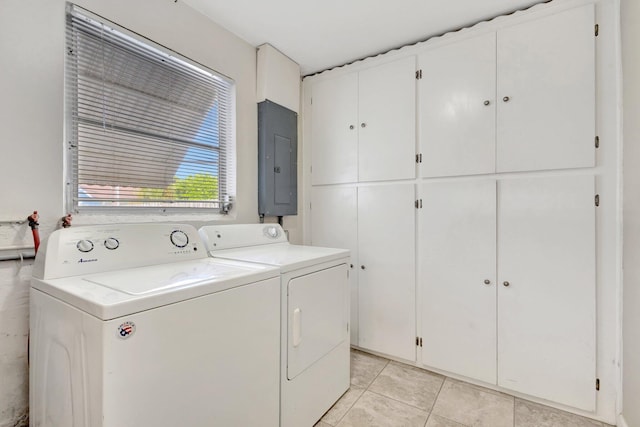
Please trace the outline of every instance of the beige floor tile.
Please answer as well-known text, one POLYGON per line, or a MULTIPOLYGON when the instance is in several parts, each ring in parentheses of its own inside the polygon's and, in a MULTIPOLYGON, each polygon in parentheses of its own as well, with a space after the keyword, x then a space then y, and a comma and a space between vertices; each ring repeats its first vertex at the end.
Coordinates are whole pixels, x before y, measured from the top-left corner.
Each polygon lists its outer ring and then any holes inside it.
POLYGON ((429 372, 425 370, 392 361, 386 366, 373 382, 369 388, 370 391, 380 394, 424 410, 430 412, 444 381, 444 377, 440 375, 429 372))
POLYGON ((356 387, 367 388, 388 363, 389 361, 386 359, 356 350, 351 350, 351 384, 356 387))
POLYGON ((455 380, 447 378, 435 403, 432 413, 471 427, 513 427, 514 411, 514 397, 455 380))
POLYGON ((424 427, 428 416, 428 413, 419 409, 368 391, 365 391, 355 404, 342 419, 337 427, 424 427))
POLYGON ((352 386, 324 415, 321 420, 322 421, 332 426, 338 425, 337 424, 363 393, 366 389, 352 386))
POLYGON ((601 422, 593 420, 572 414, 549 407, 520 399, 515 399, 515 427, 603 427, 601 422))
POLYGON ((429 418, 425 427, 466 427, 464 425, 448 419, 434 414, 430 414, 429 418))

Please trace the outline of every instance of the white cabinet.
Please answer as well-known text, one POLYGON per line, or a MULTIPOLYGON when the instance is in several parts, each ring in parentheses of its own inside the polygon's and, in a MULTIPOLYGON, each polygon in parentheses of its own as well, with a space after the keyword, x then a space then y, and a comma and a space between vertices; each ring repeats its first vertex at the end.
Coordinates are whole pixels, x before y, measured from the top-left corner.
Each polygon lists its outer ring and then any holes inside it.
POLYGON ((342 247, 350 249, 353 268, 350 275, 352 293, 351 318, 351 343, 363 348, 409 360, 415 360, 415 192, 413 184, 393 184, 361 187, 314 187, 312 198, 312 244, 319 246, 342 247))
POLYGON ((495 173, 495 80, 496 58, 495 49, 496 37, 494 32, 486 34, 427 51, 418 57, 423 76, 419 83, 420 127, 420 141, 423 160, 421 171, 422 177, 450 176, 495 173))
POLYGON ((594 5, 586 5, 523 24, 510 27, 497 32, 497 116, 497 172, 587 167, 595 166, 595 56, 594 5))
POLYGON ((358 263, 358 242, 357 227, 358 221, 357 188, 352 187, 321 186, 312 188, 311 215, 311 245, 350 249, 351 259, 349 279, 351 292, 350 297, 350 324, 351 344, 358 346, 358 268, 354 268, 358 263))
POLYGON ((421 304, 421 335, 423 339, 422 364, 491 383, 496 383, 496 179, 481 180, 429 183, 424 184, 420 193, 424 205, 420 212, 419 271, 421 279, 420 298, 421 304))
POLYGON ((420 141, 423 160, 421 175, 425 177, 466 175, 501 172, 591 167, 595 161, 595 60, 594 5, 587 5, 436 48, 420 55, 418 61, 424 76, 419 84, 420 124, 420 141))
POLYGON ((358 217, 359 285, 359 347, 413 361, 416 354, 415 339, 415 210, 414 206, 415 194, 414 184, 394 184, 362 187, 358 188, 358 217))
POLYGON ((415 57, 411 56, 356 73, 352 73, 314 83, 312 89, 311 111, 312 117, 311 135, 312 143, 312 184, 317 185, 415 178, 415 57))
MULTIPOLYGON (((577 6, 545 6, 469 30, 439 38, 387 58, 371 59, 305 81, 311 100, 305 118, 305 134, 311 138, 311 241, 313 245, 341 247, 351 249, 351 343, 356 346, 557 403, 589 411, 595 411, 596 347, 595 310, 596 286, 594 176, 585 170, 596 165, 595 4, 577 6), (421 156, 420 175, 416 177, 416 135, 421 156), (416 210, 413 205, 417 185, 423 208, 416 210), (416 60, 420 72, 415 79, 416 60)), ((609 166, 602 163, 602 174, 609 173, 609 166)))
POLYGON ((589 411, 595 410, 595 235, 594 176, 588 175, 506 179, 498 182, 497 192, 493 179, 427 183, 420 192, 424 207, 420 214, 421 314, 422 364, 481 380, 513 390, 589 411))
POLYGON ((353 182, 357 182, 358 142, 357 117, 358 99, 358 73, 351 73, 330 80, 320 81, 313 85, 312 94, 312 120, 311 124, 312 152, 312 180, 314 185, 353 182))
POLYGON ((508 180, 499 182, 498 225, 498 385, 514 390, 589 411, 595 410, 596 347, 595 330, 596 305, 595 268, 596 264, 594 186, 594 176, 567 176, 508 180))

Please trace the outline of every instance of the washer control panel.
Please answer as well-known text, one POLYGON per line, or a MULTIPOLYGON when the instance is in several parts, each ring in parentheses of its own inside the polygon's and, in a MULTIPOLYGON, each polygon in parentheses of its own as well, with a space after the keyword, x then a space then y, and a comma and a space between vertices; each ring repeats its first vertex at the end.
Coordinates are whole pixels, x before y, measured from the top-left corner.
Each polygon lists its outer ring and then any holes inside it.
POLYGON ((34 275, 42 274, 41 278, 49 278, 71 276, 81 274, 101 272, 187 260, 206 258, 207 254, 203 243, 196 229, 192 226, 184 224, 119 224, 115 225, 81 226, 58 230, 52 233, 40 248, 34 269, 34 275))

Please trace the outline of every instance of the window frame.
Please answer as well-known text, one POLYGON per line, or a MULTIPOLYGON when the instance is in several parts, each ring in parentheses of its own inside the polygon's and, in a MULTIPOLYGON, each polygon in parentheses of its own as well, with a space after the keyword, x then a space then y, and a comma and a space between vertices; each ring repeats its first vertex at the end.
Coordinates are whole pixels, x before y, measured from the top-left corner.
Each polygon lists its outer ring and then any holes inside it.
MULTIPOLYGON (((64 119, 65 162, 64 166, 65 188, 65 211, 81 214, 102 215, 108 216, 119 215, 132 216, 136 215, 146 216, 156 214, 164 216, 168 214, 189 214, 194 217, 200 215, 209 218, 213 215, 225 216, 231 213, 235 216, 236 186, 236 84, 233 79, 202 64, 192 60, 146 37, 132 31, 72 3, 67 3, 65 17, 65 40, 70 31, 67 21, 72 14, 78 14, 123 34, 134 41, 151 49, 165 57, 174 60, 225 82, 228 86, 228 99, 226 113, 224 146, 212 147, 218 153, 219 159, 217 169, 218 188, 218 199, 209 207, 171 206, 172 201, 167 201, 164 206, 80 206, 78 195, 80 191, 78 157, 78 129, 82 123, 80 119, 74 119, 73 110, 77 109, 78 101, 77 74, 74 74, 75 80, 69 77, 69 61, 65 58, 64 65, 64 119)), ((65 41, 65 57, 68 54, 69 42, 65 41)), ((189 203, 189 201, 174 199, 178 203, 189 203)))

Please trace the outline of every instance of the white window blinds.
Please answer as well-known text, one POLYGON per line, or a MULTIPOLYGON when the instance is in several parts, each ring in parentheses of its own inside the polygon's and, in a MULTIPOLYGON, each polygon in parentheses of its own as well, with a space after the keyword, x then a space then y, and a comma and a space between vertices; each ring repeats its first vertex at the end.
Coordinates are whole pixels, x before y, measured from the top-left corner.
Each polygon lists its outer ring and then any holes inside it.
POLYGON ((197 208, 223 209, 235 196, 234 85, 230 79, 192 63, 146 40, 74 6, 70 6, 67 13, 66 101, 67 127, 66 133, 69 146, 69 199, 74 210, 121 207, 138 209, 197 208))

